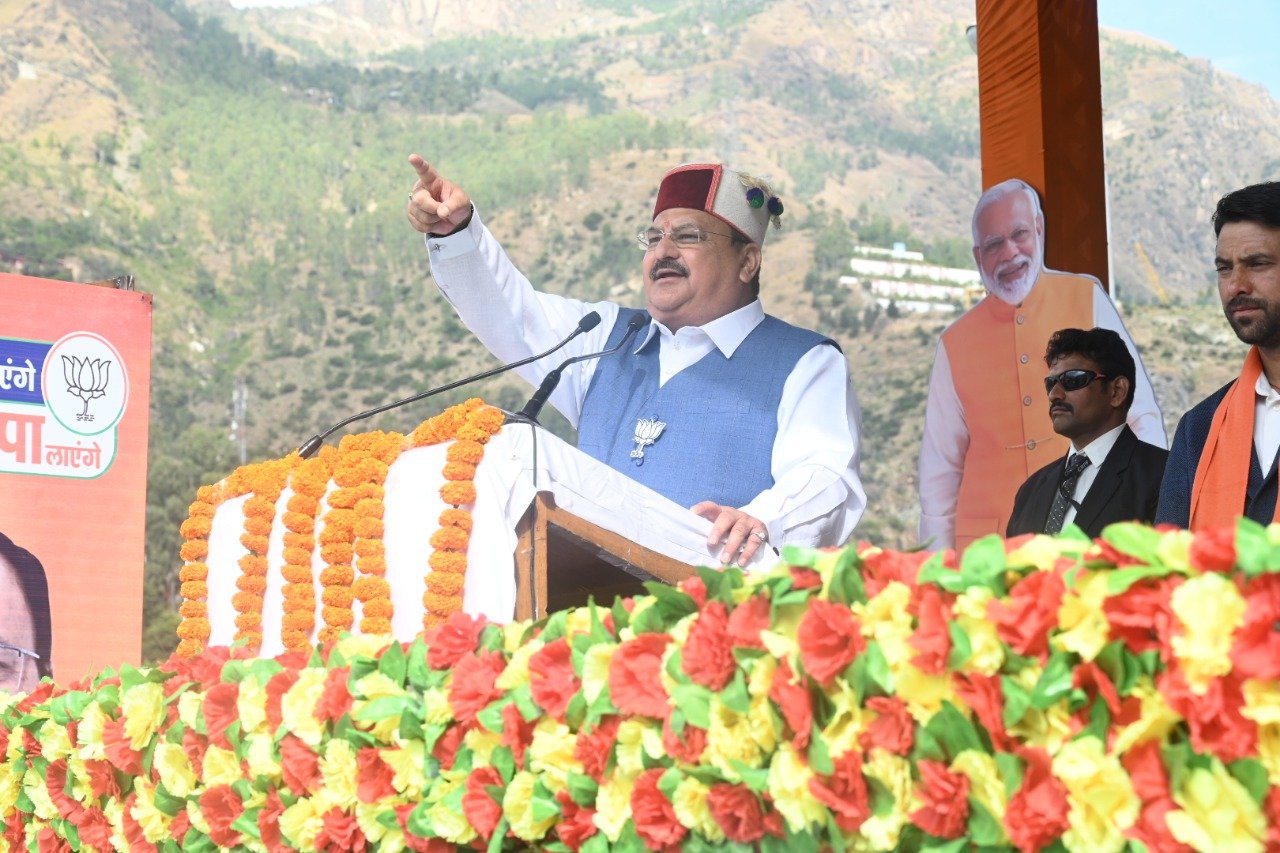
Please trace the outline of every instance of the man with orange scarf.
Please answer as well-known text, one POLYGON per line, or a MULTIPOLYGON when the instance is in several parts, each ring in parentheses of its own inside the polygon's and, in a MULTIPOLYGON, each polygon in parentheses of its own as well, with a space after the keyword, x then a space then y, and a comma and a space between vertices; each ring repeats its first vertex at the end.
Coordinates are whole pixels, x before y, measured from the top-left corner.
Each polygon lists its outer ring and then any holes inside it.
POLYGON ((1212 218, 1217 239, 1215 256, 1219 293, 1227 319, 1241 341, 1251 345, 1239 377, 1188 411, 1178 425, 1164 475, 1156 520, 1195 530, 1233 524, 1241 513, 1265 525, 1275 520, 1277 501, 1276 455, 1280 444, 1280 315, 1280 181, 1247 186, 1221 198, 1212 218))

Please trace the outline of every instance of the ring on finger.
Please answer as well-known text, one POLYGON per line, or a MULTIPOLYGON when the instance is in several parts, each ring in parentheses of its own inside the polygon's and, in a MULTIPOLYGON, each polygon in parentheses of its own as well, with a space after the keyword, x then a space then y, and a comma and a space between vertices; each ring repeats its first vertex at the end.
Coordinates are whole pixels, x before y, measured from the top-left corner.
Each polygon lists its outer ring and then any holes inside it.
POLYGON ((752 531, 750 535, 756 537, 762 544, 768 541, 768 536, 766 528, 761 528, 752 531))

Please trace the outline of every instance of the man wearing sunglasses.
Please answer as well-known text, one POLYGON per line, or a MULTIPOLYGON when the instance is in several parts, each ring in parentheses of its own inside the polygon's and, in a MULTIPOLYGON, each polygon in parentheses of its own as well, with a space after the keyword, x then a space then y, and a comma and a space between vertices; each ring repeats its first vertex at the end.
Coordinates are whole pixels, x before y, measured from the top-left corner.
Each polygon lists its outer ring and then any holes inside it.
POLYGON ((1141 441, 1125 422, 1134 397, 1136 365, 1121 336, 1109 329, 1095 328, 1088 331, 1065 328, 1052 334, 1044 358, 1050 372, 1044 381, 1053 430, 1071 441, 1069 453, 1033 473, 1017 492, 1006 534, 1057 533, 1072 523, 1095 539, 1108 524, 1133 520, 1150 522, 1154 519, 1168 450, 1141 441))
MULTIPOLYGON (((765 182, 715 164, 692 164, 672 169, 661 180, 652 217, 637 233, 645 311, 608 302, 588 303, 535 290, 480 221, 467 193, 414 154, 409 158, 417 173, 406 214, 415 229, 425 234, 435 282, 466 324, 495 356, 508 363, 544 351, 569 334, 584 315, 596 310, 603 321, 554 356, 553 364, 569 356, 610 350, 622 342, 629 324, 638 317, 645 322, 635 340, 617 353, 571 365, 549 400, 577 428, 580 449, 713 523, 707 542, 723 562, 745 565, 768 544, 839 545, 848 539, 866 507, 859 475, 859 412, 844 356, 833 341, 765 314, 759 298, 762 249, 768 225, 779 227, 783 206, 765 182)), ((551 366, 538 361, 518 371, 536 386, 551 366)))
POLYGON ((1162 488, 1156 521, 1195 530, 1232 526, 1242 514, 1264 525, 1277 519, 1277 449, 1280 445, 1280 326, 1280 182, 1267 182, 1232 191, 1219 200, 1212 221, 1217 238, 1215 256, 1219 294, 1227 318, 1238 339, 1250 346, 1239 376, 1188 411, 1178 423, 1162 488))
POLYGON ((1138 438, 1164 447, 1166 440, 1163 421, 1141 361, 1115 306, 1094 277, 1050 270, 1044 267, 1044 218, 1036 191, 1024 181, 1012 179, 989 188, 979 199, 972 217, 973 255, 988 295, 944 331, 936 350, 930 379, 919 465, 920 543, 930 548, 965 547, 977 538, 1006 530, 1014 495, 1029 475, 1066 451, 1068 443, 1054 432, 1038 391, 1042 378, 1038 361, 1053 331, 1063 327, 1112 329, 1121 336, 1136 360, 1136 383, 1128 420, 1138 438))

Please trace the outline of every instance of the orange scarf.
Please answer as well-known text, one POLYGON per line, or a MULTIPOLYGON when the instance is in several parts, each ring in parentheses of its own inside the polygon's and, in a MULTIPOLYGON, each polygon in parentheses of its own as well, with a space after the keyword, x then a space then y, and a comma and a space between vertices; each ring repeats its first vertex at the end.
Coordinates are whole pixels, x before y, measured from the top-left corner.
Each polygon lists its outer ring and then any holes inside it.
MULTIPOLYGON (((1263 370, 1258 347, 1252 347, 1246 357, 1240 376, 1218 405, 1197 467, 1191 495, 1189 529, 1194 530, 1233 525, 1244 509, 1253 450, 1253 436, 1257 381, 1263 370)), ((1280 499, 1278 502, 1273 520, 1280 520, 1280 499)))

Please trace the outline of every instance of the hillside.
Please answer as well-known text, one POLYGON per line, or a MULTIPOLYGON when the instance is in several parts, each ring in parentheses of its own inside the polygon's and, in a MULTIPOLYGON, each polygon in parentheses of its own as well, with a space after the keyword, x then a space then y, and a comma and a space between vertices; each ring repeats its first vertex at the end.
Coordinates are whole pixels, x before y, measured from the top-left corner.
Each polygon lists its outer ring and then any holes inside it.
MULTIPOLYGON (((279 456, 319 429, 351 413, 492 365, 433 292, 421 242, 403 220, 403 198, 414 177, 404 158, 417 150, 467 187, 517 263, 540 285, 584 298, 638 299, 638 257, 630 237, 646 220, 657 176, 673 163, 709 157, 773 177, 787 205, 784 230, 768 244, 764 298, 768 310, 837 337, 850 357, 863 406, 869 513, 860 535, 894 546, 913 543, 915 463, 926 374, 942 319, 888 317, 837 286, 853 242, 907 242, 936 260, 968 265, 968 215, 979 188, 976 63, 962 36, 973 9, 961 1, 884 3, 853 0, 748 0, 736 2, 578 0, 333 2, 303 9, 238 12, 221 0, 0 0, 0 189, 23 204, 0 207, 0 262, 35 275, 84 280, 131 272, 156 297, 148 561, 153 652, 167 639, 179 523, 197 485, 226 473, 239 461, 227 436, 234 388, 246 388, 248 457, 279 456)), ((1233 341, 1210 297, 1208 208, 1225 189, 1280 174, 1280 107, 1259 90, 1139 37, 1105 34, 1102 47, 1116 277, 1171 428, 1186 404, 1220 384, 1239 362, 1233 341)), ((529 392, 514 379, 498 379, 476 390, 496 403, 517 407, 529 392)), ((464 392, 371 423, 403 431, 464 392)))

